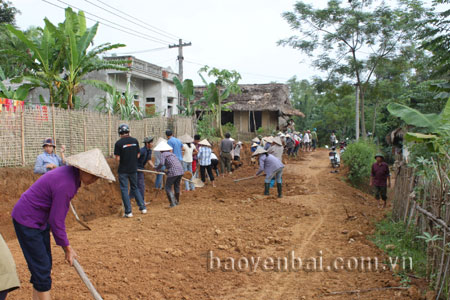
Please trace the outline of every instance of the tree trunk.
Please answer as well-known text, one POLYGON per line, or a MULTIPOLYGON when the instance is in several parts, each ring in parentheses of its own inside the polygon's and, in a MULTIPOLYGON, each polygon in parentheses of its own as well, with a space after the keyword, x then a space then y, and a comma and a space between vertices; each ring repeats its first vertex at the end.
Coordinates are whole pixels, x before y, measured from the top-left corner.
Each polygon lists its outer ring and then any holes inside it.
POLYGON ((364 97, 365 97, 363 88, 361 88, 360 91, 360 102, 361 108, 360 106, 361 118, 361 134, 363 139, 365 139, 367 138, 365 120, 365 106, 364 97))
POLYGON ((378 98, 375 104, 374 111, 373 119, 372 130, 372 135, 375 136, 376 128, 376 118, 377 114, 378 98))

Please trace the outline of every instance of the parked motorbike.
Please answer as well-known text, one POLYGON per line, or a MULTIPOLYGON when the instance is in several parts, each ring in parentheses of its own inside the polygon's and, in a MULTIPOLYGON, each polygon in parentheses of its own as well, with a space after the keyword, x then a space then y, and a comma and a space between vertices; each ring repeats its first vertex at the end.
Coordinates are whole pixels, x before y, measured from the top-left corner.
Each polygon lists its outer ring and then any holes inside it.
POLYGON ((336 147, 331 147, 332 151, 329 152, 329 157, 332 168, 339 168, 340 166, 340 156, 338 152, 336 151, 336 147))

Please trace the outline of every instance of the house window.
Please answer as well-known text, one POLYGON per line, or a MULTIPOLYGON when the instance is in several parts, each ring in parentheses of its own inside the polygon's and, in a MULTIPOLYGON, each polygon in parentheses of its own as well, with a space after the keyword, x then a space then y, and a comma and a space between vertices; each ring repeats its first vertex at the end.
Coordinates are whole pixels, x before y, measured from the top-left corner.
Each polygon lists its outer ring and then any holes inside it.
POLYGON ((147 97, 146 99, 146 103, 155 103, 155 98, 153 97, 147 97))

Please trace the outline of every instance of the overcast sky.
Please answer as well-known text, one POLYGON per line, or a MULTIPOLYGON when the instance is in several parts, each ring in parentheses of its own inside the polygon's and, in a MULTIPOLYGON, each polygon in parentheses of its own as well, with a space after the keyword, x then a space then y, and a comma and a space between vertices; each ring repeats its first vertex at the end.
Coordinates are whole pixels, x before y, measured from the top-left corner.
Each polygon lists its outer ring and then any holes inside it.
MULTIPOLYGON (((165 48, 143 53, 132 54, 136 57, 164 67, 171 66, 174 71, 178 71, 177 49, 168 49, 168 42, 173 43, 178 42, 173 36, 179 37, 186 41, 192 42, 192 46, 184 48, 184 78, 192 78, 197 85, 202 83, 196 71, 204 64, 221 68, 234 69, 242 74, 242 83, 265 83, 273 81, 283 82, 295 75, 299 78, 310 78, 317 73, 309 64, 309 59, 298 51, 287 47, 276 46, 276 42, 293 34, 287 23, 281 16, 282 11, 292 10, 295 0, 192 0, 188 1, 176 0, 155 1, 145 0, 45 0, 61 7, 67 7, 67 4, 83 9, 88 17, 116 27, 121 26, 129 28, 124 30, 139 33, 149 39, 153 37, 163 41, 157 42, 134 36, 100 24, 98 33, 95 39, 96 44, 107 42, 127 44, 126 48, 119 49, 115 52, 119 54, 157 48, 165 48), (161 29, 170 34, 160 35, 148 29, 154 29, 148 25, 161 29), (134 18, 123 15, 112 8, 118 9, 134 18), (114 25, 98 18, 100 17, 118 24, 114 25), (109 13, 105 9, 122 16, 122 18, 109 13), (127 19, 138 24, 129 23, 127 19), (149 25, 142 24, 140 19, 149 25), (92 13, 95 17, 86 13, 92 13)), ((64 21, 64 11, 41 0, 10 0, 22 13, 17 16, 17 24, 22 30, 32 26, 43 26, 44 16, 54 23, 64 21)), ((326 0, 310 0, 318 4, 325 5, 326 0)), ((88 20, 88 26, 92 26, 93 22, 88 20)))

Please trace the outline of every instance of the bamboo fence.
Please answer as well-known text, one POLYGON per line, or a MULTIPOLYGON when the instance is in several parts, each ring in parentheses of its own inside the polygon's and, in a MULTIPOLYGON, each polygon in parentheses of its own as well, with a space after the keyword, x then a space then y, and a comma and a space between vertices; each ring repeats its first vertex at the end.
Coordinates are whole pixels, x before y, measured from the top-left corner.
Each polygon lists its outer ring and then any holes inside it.
POLYGON ((118 138, 117 129, 120 124, 124 123, 129 125, 131 130, 130 134, 141 143, 146 136, 165 137, 166 128, 173 130, 175 136, 180 136, 186 133, 193 135, 194 128, 193 119, 180 116, 169 118, 162 117, 148 118, 141 120, 124 121, 114 115, 85 110, 67 110, 50 106, 34 106, 12 111, 0 110, 0 167, 26 166, 35 163, 36 158, 42 151, 42 141, 48 137, 54 137, 57 147, 56 151, 59 155, 59 146, 66 145, 66 156, 68 156, 95 148, 99 148, 106 156, 112 156, 115 142, 118 138))
POLYGON ((413 168, 409 167, 403 162, 399 162, 396 172, 396 177, 393 213, 393 218, 397 221, 401 221, 421 234, 428 233, 432 236, 438 236, 438 239, 434 239, 427 244, 427 273, 428 279, 431 279, 431 285, 437 293, 436 300, 440 297, 450 298, 449 288, 450 280, 449 272, 450 262, 450 183, 449 175, 450 169, 450 157, 447 157, 438 164, 434 159, 432 162, 433 170, 431 176, 418 176, 413 168))

